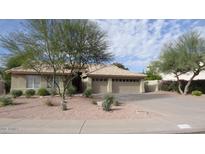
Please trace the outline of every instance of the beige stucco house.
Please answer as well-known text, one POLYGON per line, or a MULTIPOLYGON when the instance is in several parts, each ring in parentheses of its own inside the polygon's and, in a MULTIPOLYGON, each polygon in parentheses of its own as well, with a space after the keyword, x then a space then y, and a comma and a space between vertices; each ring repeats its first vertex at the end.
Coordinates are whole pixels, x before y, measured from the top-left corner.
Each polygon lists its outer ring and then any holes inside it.
MULTIPOLYGON (((77 89, 78 93, 83 92, 83 90, 87 88, 91 88, 94 94, 95 93, 140 93, 144 92, 144 79, 145 75, 143 74, 131 72, 130 71, 119 68, 117 66, 111 65, 92 65, 83 70, 79 73, 79 76, 74 79, 72 83, 77 89)), ((36 90, 42 87, 47 88, 51 88, 52 78, 52 73, 49 69, 45 69, 42 71, 40 76, 35 70, 29 69, 24 69, 21 67, 16 67, 6 72, 11 73, 11 90, 16 89, 25 91, 27 89, 34 89, 36 90)), ((62 86, 62 82, 60 79, 61 74, 59 71, 59 79, 58 81, 61 88, 62 86)), ((70 72, 68 70, 67 75, 68 75, 68 77, 70 72)))

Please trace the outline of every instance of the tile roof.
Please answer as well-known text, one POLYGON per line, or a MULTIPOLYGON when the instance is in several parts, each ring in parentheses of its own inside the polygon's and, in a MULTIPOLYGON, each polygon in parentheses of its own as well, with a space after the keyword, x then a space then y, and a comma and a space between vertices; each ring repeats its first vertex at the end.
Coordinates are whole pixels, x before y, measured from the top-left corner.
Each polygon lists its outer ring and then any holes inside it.
MULTIPOLYGON (((111 76, 118 77, 116 76, 125 77, 139 77, 144 78, 146 75, 139 73, 130 72, 130 71, 119 68, 117 66, 113 65, 104 65, 100 64, 102 65, 88 65, 88 66, 85 71, 84 69, 84 74, 88 76, 111 76)), ((20 66, 20 67, 13 68, 9 70, 7 70, 7 73, 18 74, 38 74, 38 72, 36 70, 32 69, 26 69, 20 66)), ((54 71, 48 67, 43 67, 40 72, 42 73, 40 74, 50 74, 54 71)), ((69 74, 70 72, 70 70, 68 70, 67 69, 66 74, 69 74)), ((63 73, 59 71, 56 73, 61 74, 63 73)))
MULTIPOLYGON (((21 66, 17 67, 16 67, 6 71, 7 73, 18 74, 39 74, 38 71, 35 70, 33 69, 24 68, 21 66)), ((53 73, 53 70, 51 68, 47 67, 44 66, 44 67, 39 70, 40 73, 43 74, 49 74, 53 73)), ((66 73, 69 74, 70 72, 70 70, 67 70, 66 73)), ((62 72, 58 71, 57 72, 58 74, 62 74, 62 72)))
POLYGON ((146 75, 139 73, 130 72, 130 71, 122 69, 114 65, 104 65, 97 69, 89 72, 87 75, 90 76, 114 76, 118 77, 116 76, 125 77, 140 77, 144 78, 146 75))

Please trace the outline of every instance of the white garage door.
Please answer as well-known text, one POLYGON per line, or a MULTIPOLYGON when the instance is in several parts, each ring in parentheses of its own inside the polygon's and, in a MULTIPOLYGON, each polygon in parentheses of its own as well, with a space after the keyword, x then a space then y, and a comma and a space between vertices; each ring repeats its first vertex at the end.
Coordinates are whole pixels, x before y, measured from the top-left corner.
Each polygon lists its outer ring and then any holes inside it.
POLYGON ((112 82, 112 89, 113 93, 136 93, 140 92, 140 84, 139 80, 133 79, 113 79, 112 82))
POLYGON ((92 87, 93 93, 106 93, 107 91, 107 83, 108 83, 107 79, 99 78, 93 78, 92 81, 92 87))

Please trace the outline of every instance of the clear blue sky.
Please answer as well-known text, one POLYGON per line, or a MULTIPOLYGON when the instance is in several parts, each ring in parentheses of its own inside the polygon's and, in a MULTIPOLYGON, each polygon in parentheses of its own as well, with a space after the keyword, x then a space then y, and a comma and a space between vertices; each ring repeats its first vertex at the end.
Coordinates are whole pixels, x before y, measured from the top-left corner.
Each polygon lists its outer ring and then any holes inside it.
MULTIPOLYGON (((107 32, 108 36, 109 45, 110 45, 109 49, 115 56, 115 60, 122 63, 132 71, 140 72, 144 70, 149 63, 149 62, 158 58, 161 49, 164 43, 176 38, 185 32, 191 30, 195 29, 201 32, 202 35, 205 36, 205 20, 95 20, 103 30, 107 32)), ((11 32, 19 31, 23 31, 21 23, 24 21, 22 20, 0 20, 0 35, 6 35, 11 32)), ((0 53, 2 54, 7 52, 4 49, 0 48, 0 53)))

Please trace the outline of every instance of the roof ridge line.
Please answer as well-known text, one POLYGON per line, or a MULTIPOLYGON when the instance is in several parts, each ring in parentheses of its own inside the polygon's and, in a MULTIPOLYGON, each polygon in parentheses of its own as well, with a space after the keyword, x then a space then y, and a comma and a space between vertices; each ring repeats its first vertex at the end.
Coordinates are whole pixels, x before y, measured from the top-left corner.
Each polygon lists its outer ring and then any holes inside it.
POLYGON ((95 70, 89 72, 86 74, 89 74, 99 70, 104 68, 108 66, 104 64, 103 66, 95 70))
POLYGON ((117 68, 127 72, 137 74, 137 75, 141 74, 145 75, 143 73, 135 72, 121 68, 115 65, 111 65, 114 66, 117 68))

